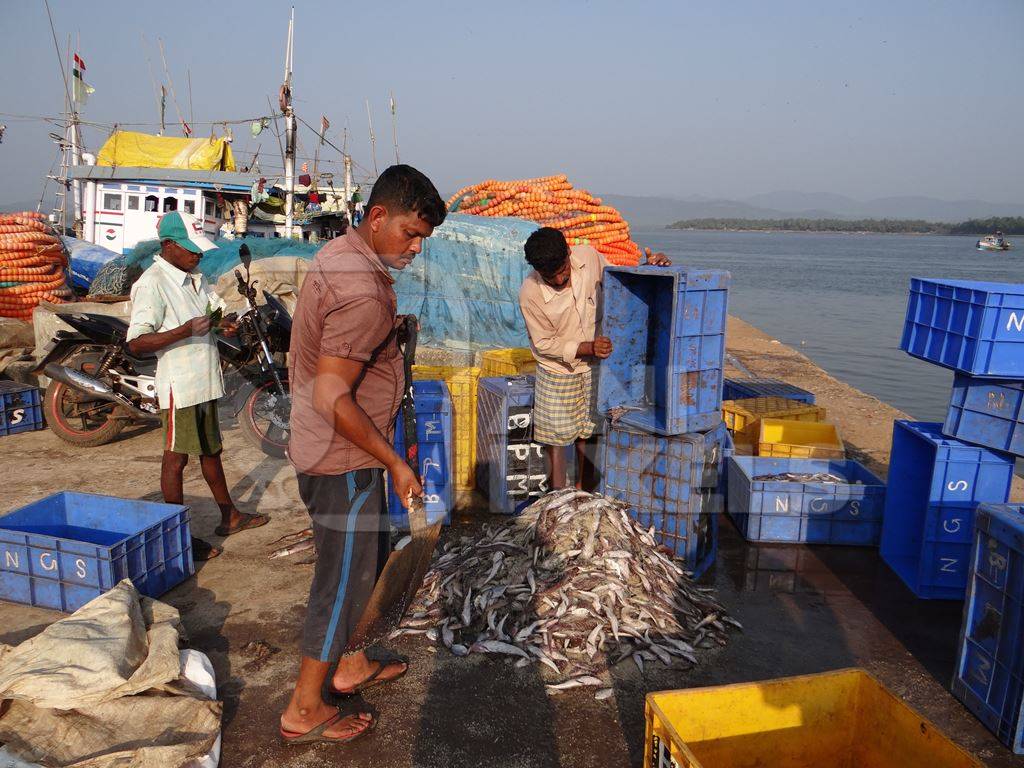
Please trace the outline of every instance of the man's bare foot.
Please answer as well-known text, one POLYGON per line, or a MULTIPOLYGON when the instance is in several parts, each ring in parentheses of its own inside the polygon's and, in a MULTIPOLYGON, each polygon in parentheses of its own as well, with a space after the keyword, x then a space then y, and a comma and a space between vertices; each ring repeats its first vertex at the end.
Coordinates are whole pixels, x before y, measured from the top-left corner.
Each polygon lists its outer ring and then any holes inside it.
POLYGON ((370 660, 362 650, 341 658, 336 671, 332 679, 332 688, 336 691, 342 693, 354 692, 356 688, 372 679, 373 684, 384 683, 395 679, 404 674, 408 667, 408 663, 396 658, 387 658, 382 661, 370 660))
MULTIPOLYGON (((282 730, 292 734, 305 734, 339 713, 338 709, 321 701, 318 706, 300 710, 291 703, 282 716, 280 721, 282 730)), ((370 713, 361 712, 343 717, 324 731, 324 737, 342 740, 348 740, 363 732, 373 724, 373 718, 370 713)))

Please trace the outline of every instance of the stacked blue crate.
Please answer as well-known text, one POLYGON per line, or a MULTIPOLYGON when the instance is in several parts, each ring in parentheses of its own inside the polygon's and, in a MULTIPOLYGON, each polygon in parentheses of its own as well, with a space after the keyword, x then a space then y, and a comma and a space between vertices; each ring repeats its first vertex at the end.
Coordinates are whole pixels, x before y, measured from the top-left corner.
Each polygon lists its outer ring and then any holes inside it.
POLYGON ((912 278, 905 323, 900 347, 911 355, 935 364, 973 375, 1019 380, 1024 379, 1024 285, 958 280, 941 280, 912 278))
POLYGON ((601 332, 612 340, 613 354, 601 363, 598 384, 598 410, 609 417, 601 461, 601 488, 604 493, 628 503, 631 513, 644 527, 654 526, 657 540, 680 558, 697 577, 714 562, 717 549, 718 515, 723 508, 724 462, 733 445, 721 417, 729 273, 718 270, 697 270, 681 267, 608 267, 604 273, 604 306, 601 332))
POLYGON ((748 541, 763 542, 828 544, 865 546, 877 546, 881 532, 886 490, 884 483, 860 464, 852 460, 838 461, 826 460, 735 456, 728 461, 728 513, 739 531, 748 541), (833 482, 821 477, 822 472, 841 478, 844 482, 833 482))
POLYGON ((195 573, 191 547, 189 507, 184 506, 63 491, 0 516, 0 599, 71 613, 115 586, 120 581, 128 577, 141 594, 156 598, 195 573))
POLYGON ((1019 755, 1024 755, 1024 506, 983 504, 978 507, 963 623, 961 630, 957 664, 951 688, 954 695, 1006 745, 1019 755))
POLYGON ((612 341, 614 353, 601 364, 598 392, 598 409, 607 416, 617 415, 620 424, 663 435, 673 435, 710 430, 720 423, 729 272, 717 270, 696 271, 683 266, 664 267, 643 266, 637 267, 609 267, 604 270, 604 301, 602 333, 612 341))
POLYGON ((908 354, 956 371, 948 414, 944 424, 920 424, 898 421, 894 427, 890 469, 890 487, 881 555, 919 598, 962 599, 966 588, 974 512, 980 502, 1001 503, 1007 501, 1016 451, 1024 446, 1024 435, 1016 436, 1024 373, 1024 286, 973 281, 912 278, 900 347, 908 354))
POLYGON ((0 436, 4 436, 45 429, 42 412, 42 399, 38 388, 11 381, 0 381, 0 436))
POLYGON ((890 481, 886 503, 880 555, 918 597, 962 600, 967 583, 975 510, 982 501, 1002 503, 1007 500, 1013 475, 1014 457, 944 436, 938 423, 922 423, 898 420, 894 425, 889 472, 890 481))
POLYGON ((484 378, 479 381, 477 429, 477 488, 488 498, 491 511, 508 515, 517 514, 550 489, 550 479, 546 466, 543 447, 533 441, 534 376, 529 376, 484 378))
POLYGON ((725 378, 723 392, 723 400, 732 400, 763 397, 779 397, 798 401, 809 404, 815 404, 815 395, 807 390, 777 379, 767 378, 749 378, 735 379, 725 378))
POLYGON ((1018 456, 1024 456, 1024 381, 984 378, 958 372, 954 378, 950 404, 943 430, 946 435, 1018 456))
MULTIPOLYGON (((416 419, 419 463, 424 492, 424 507, 429 524, 442 520, 445 525, 449 524, 454 498, 452 470, 454 464, 453 451, 452 407, 448 386, 442 381, 414 381, 413 388, 416 419)), ((409 530, 408 514, 398 497, 389 478, 388 485, 388 510, 391 524, 400 530, 409 530)), ((396 424, 394 446, 399 455, 405 456, 403 419, 399 417, 396 424)))
POLYGON ((693 433, 676 436, 662 436, 608 423, 605 435, 601 492, 626 503, 632 516, 645 528, 654 527, 656 540, 684 562, 696 579, 714 562, 717 550, 718 515, 722 510, 722 499, 718 489, 723 467, 725 449, 729 436, 723 422, 717 428, 704 434, 693 433))

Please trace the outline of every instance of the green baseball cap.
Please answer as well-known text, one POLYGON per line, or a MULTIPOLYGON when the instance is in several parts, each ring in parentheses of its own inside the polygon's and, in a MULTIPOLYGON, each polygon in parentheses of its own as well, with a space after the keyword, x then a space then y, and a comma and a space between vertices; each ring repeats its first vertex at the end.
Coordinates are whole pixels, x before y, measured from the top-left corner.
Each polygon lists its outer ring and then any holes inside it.
POLYGON ((190 214, 176 211, 172 211, 161 217, 158 222, 158 240, 171 240, 183 248, 193 253, 198 254, 218 248, 205 234, 200 223, 190 214))

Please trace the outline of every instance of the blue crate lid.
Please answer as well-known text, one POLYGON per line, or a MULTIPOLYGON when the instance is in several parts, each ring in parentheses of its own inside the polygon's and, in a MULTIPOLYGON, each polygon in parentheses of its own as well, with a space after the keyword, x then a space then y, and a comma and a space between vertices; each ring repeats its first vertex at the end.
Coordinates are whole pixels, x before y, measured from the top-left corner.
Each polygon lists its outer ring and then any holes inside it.
POLYGON ((527 375, 510 376, 488 377, 479 379, 478 387, 501 397, 527 394, 532 398, 535 385, 535 376, 527 374, 527 375))
POLYGON ((842 460, 734 456, 730 459, 754 485, 767 488, 776 486, 787 487, 796 485, 807 487, 834 487, 835 484, 776 480, 772 481, 765 480, 753 481, 753 477, 787 472, 800 473, 812 473, 827 472, 846 479, 847 484, 858 484, 868 487, 885 487, 885 483, 860 463, 850 459, 842 460))
POLYGON ((930 283, 940 286, 991 293, 1001 293, 1024 296, 1024 284, 976 281, 956 279, 914 277, 910 279, 919 283, 930 283))
POLYGON ((418 412, 439 413, 446 414, 451 413, 451 400, 447 384, 443 381, 437 380, 419 380, 413 382, 414 409, 418 412))
MULTIPOLYGON (((1001 526, 1001 530, 1009 533, 1011 537, 1015 538, 1020 551, 1024 552, 1024 504, 1001 504, 982 502, 977 509, 977 514, 979 521, 979 527, 981 527, 980 519, 986 517, 1001 526)), ((986 526, 992 524, 986 522, 986 526)))
POLYGON ((639 265, 634 267, 620 266, 609 266, 604 269, 605 274, 616 273, 643 275, 648 275, 658 277, 672 277, 683 282, 688 286, 707 289, 723 289, 729 286, 731 279, 731 273, 725 270, 695 268, 687 265, 674 265, 663 267, 648 265, 639 265))
POLYGON ((13 381, 0 381, 0 395, 9 394, 13 394, 30 391, 39 390, 35 386, 23 384, 13 381))

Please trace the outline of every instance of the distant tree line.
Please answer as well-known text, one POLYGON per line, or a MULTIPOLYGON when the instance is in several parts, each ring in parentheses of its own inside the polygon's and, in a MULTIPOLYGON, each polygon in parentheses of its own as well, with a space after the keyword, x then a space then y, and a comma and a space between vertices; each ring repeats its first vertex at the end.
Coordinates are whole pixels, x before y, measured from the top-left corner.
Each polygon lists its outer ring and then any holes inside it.
POLYGON ((678 221, 668 227, 675 229, 777 231, 855 233, 971 235, 989 234, 997 230, 1009 235, 1024 234, 1024 217, 994 217, 986 219, 974 219, 955 224, 902 219, 860 219, 856 220, 791 218, 775 219, 703 218, 678 221))

